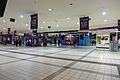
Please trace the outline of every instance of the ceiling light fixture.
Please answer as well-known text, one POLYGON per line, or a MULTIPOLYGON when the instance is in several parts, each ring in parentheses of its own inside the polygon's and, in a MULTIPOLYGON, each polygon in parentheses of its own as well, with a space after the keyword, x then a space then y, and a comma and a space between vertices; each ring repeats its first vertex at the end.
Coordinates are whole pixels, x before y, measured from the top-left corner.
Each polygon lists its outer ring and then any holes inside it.
POLYGON ((5 20, 2 21, 5 22, 5 20))
POLYGON ((68 20, 70 20, 69 16, 67 19, 68 20))
POLYGON ((103 17, 105 14, 106 16, 106 12, 102 12, 103 17))
POLYGON ((42 22, 45 23, 45 21, 42 22))
POLYGON ((50 8, 47 10, 52 11, 52 9, 50 8))
POLYGON ((5 30, 7 28, 2 28, 5 30))
POLYGON ((25 25, 28 26, 28 24, 25 25))
POLYGON ((29 27, 28 30, 31 30, 29 27))
POLYGON ((39 27, 42 29, 44 27, 39 27))
POLYGON ((105 19, 104 22, 107 22, 107 19, 105 19))
POLYGON ((59 27, 59 25, 55 25, 58 27, 59 27))
POLYGON ((20 18, 23 18, 25 16, 21 15, 20 18))
POLYGON ((79 22, 76 23, 79 25, 79 22))

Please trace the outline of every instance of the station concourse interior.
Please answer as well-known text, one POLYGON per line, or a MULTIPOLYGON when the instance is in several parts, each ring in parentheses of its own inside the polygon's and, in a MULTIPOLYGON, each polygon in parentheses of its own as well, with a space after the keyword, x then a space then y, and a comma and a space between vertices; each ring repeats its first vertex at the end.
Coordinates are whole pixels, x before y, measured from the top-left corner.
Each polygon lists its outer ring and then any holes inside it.
POLYGON ((0 80, 120 80, 120 0, 0 0, 0 80))

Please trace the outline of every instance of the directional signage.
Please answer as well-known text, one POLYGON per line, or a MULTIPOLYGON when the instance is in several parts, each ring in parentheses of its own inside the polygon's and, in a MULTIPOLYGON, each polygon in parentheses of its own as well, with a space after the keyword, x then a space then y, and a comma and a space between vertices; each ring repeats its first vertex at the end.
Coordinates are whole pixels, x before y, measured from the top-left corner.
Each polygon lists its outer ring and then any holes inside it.
POLYGON ((80 20, 80 30, 89 30, 89 22, 90 18, 88 17, 81 17, 80 20))
POLYGON ((31 16, 31 29, 38 29, 38 14, 34 14, 32 15, 31 16))

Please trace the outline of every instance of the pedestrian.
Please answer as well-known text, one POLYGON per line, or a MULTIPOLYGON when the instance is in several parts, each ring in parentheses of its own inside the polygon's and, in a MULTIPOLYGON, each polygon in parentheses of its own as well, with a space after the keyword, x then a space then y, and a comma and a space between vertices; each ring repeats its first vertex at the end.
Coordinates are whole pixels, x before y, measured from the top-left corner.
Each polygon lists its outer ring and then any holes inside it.
POLYGON ((16 39, 15 44, 17 48, 18 46, 18 39, 16 39))
POLYGON ((61 40, 61 34, 59 34, 58 41, 58 46, 60 46, 61 40))
POLYGON ((20 38, 19 41, 19 46, 21 46, 22 42, 20 38))
POLYGON ((57 39, 56 35, 54 38, 54 42, 55 46, 57 45, 57 41, 56 37, 57 39))
POLYGON ((76 40, 74 36, 73 43, 74 48, 76 45, 76 40))

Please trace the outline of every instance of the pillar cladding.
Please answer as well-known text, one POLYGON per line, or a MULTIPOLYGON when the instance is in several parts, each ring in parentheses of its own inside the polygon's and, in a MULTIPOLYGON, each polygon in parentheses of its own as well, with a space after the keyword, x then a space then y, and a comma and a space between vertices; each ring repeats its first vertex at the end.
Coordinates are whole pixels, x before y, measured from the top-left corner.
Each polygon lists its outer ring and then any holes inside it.
MULTIPOLYGON (((120 31, 120 18, 118 21, 118 31, 120 31)), ((120 32, 118 32, 118 41, 120 38, 120 32)))

